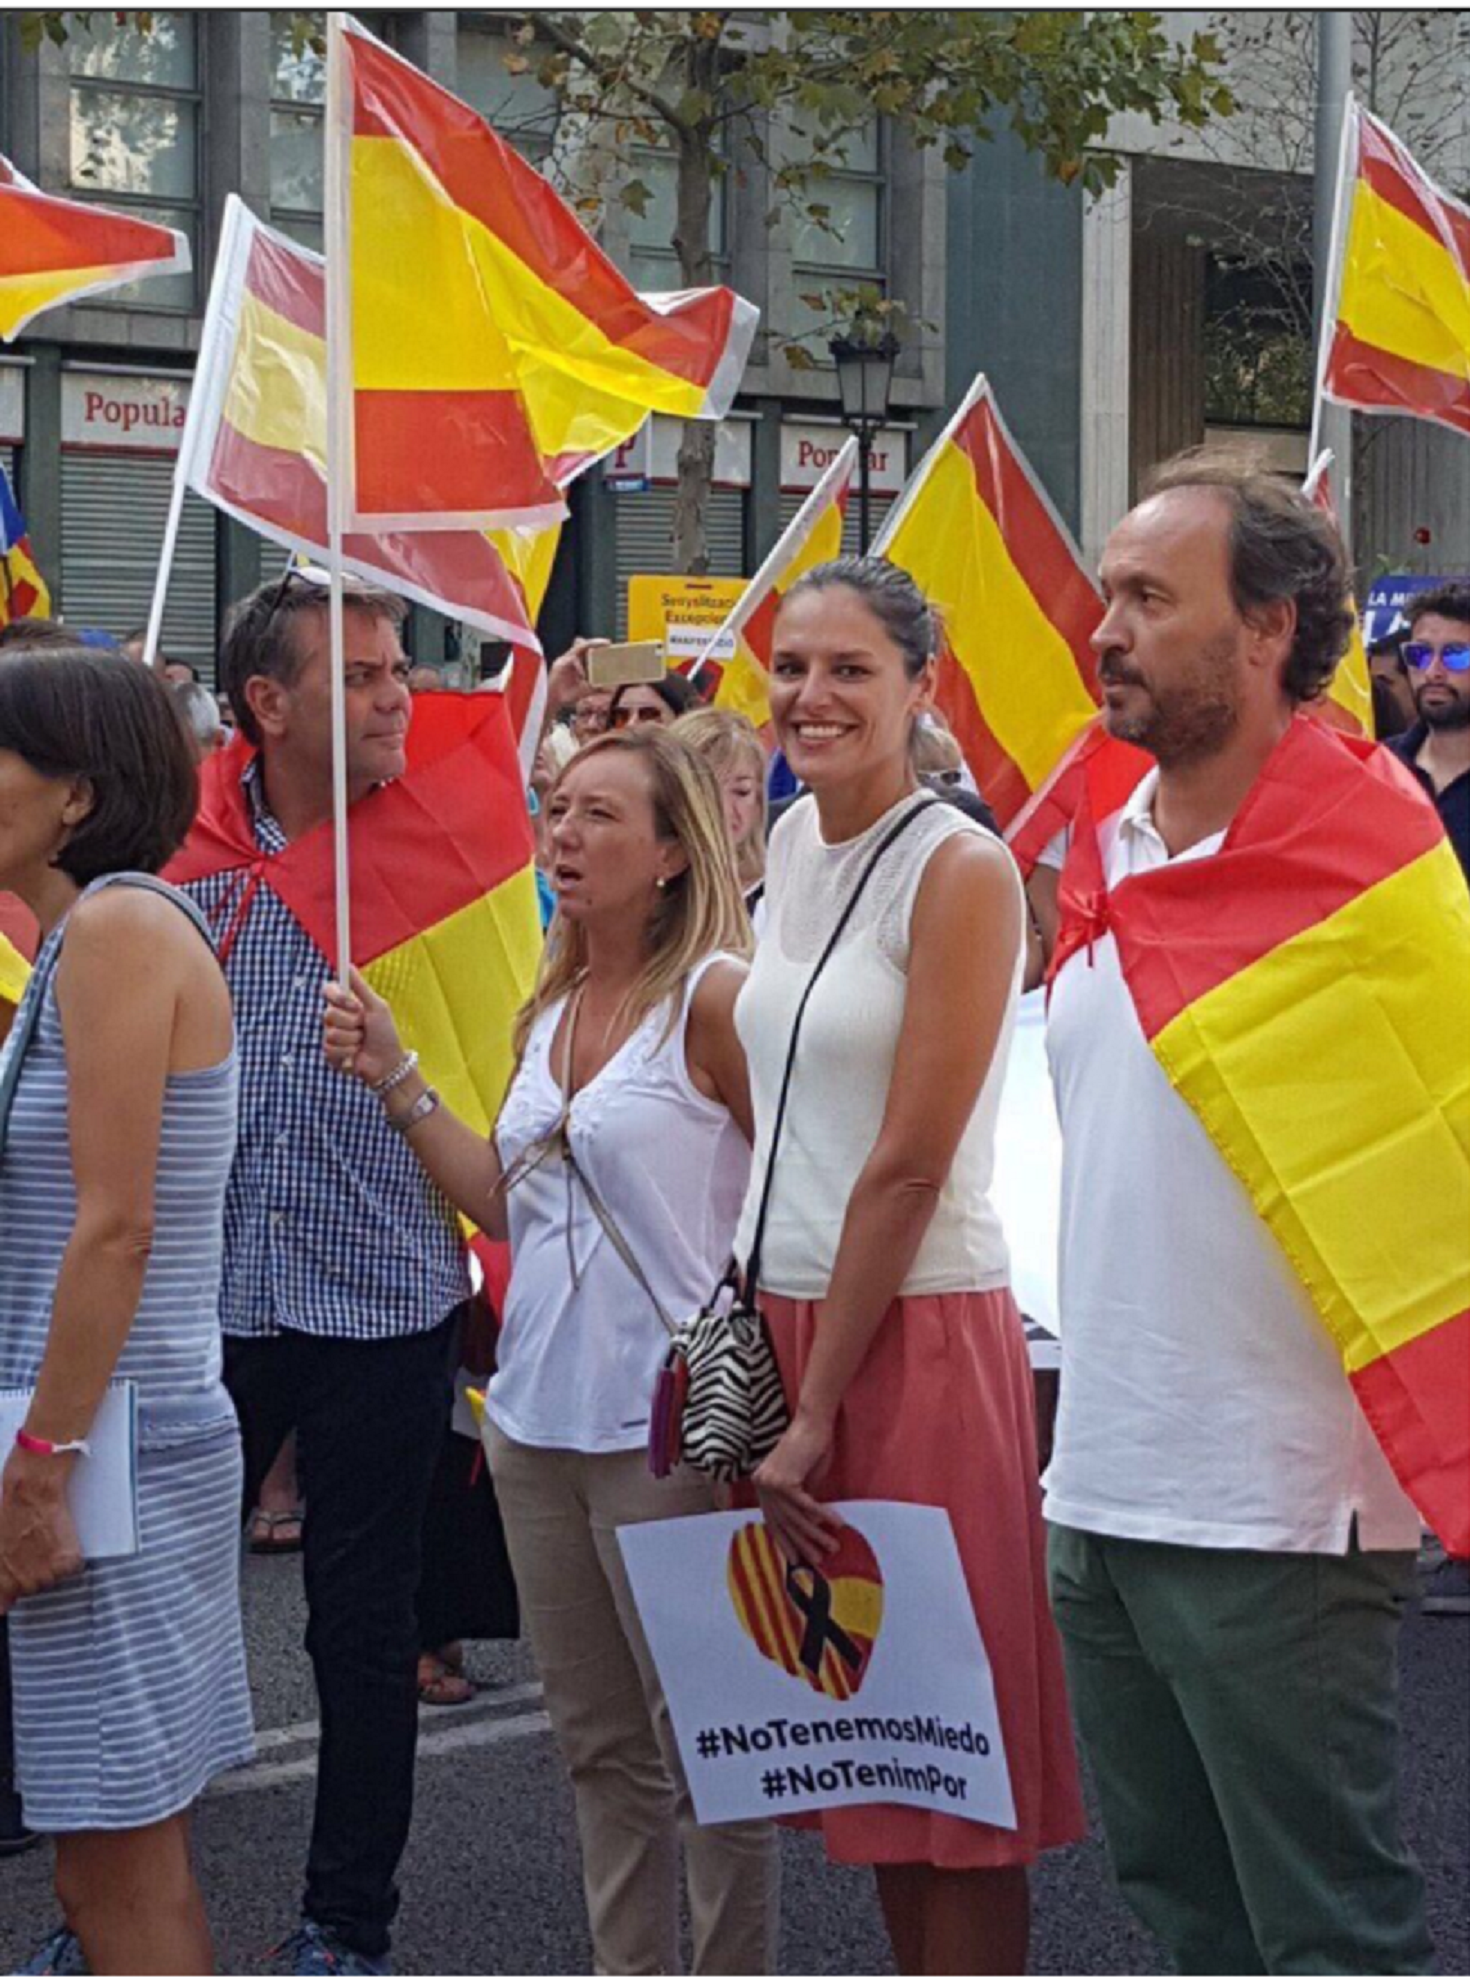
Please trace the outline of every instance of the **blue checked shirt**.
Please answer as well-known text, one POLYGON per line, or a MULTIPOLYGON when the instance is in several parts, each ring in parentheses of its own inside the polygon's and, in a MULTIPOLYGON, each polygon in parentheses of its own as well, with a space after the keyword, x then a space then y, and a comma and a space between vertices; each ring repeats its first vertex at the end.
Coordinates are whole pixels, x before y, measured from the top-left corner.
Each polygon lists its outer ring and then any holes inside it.
MULTIPOLYGON (((322 988, 331 975, 327 963, 271 888, 257 887, 227 957, 225 971, 233 996, 241 1062, 240 1137, 225 1204, 221 1324, 226 1335, 262 1337, 284 1330, 367 1341, 411 1334, 437 1325, 470 1291, 453 1209, 427 1178, 407 1144, 385 1122, 380 1103, 361 1084, 328 1068, 322 1045, 322 988)), ((239 870, 193 881, 186 888, 219 934, 230 925, 247 878, 239 870)), ((257 760, 244 774, 256 842, 267 855, 285 851, 287 840, 265 804, 257 760)))

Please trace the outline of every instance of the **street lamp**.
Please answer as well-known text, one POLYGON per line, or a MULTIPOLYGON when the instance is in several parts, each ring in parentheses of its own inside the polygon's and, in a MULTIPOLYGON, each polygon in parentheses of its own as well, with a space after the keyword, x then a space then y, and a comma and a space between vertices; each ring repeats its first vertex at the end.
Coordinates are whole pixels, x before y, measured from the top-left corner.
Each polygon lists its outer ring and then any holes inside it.
POLYGON ((900 343, 890 330, 875 338, 860 339, 845 335, 834 338, 828 345, 837 370, 843 422, 859 440, 859 553, 867 555, 870 541, 870 452, 872 440, 886 422, 893 370, 900 343))

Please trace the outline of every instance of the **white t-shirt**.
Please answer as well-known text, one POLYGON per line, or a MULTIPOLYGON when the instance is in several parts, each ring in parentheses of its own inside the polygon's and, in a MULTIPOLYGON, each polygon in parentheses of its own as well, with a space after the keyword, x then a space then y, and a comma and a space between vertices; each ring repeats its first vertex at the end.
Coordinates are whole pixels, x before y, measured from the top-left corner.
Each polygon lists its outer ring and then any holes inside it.
MULTIPOLYGON (((512 1264, 496 1370, 487 1392, 487 1412, 506 1436, 522 1444, 595 1453, 631 1451, 646 1444, 652 1390, 669 1338, 651 1301, 609 1240, 580 1185, 560 1158, 553 1156, 511 1188, 507 1197, 512 1264)), ((692 970, 673 1031, 666 1037, 667 1005, 653 1012, 571 1104, 572 1149, 673 1323, 689 1317, 707 1300, 727 1266, 749 1168, 749 1148, 728 1111, 696 1089, 687 1067, 685 1034, 689 1004, 711 957, 692 970)), ((497 1126, 497 1146, 506 1168, 556 1126, 563 1099, 550 1065, 550 1047, 564 1004, 558 1002, 538 1019, 497 1126)))
MULTIPOLYGON (((1411 1549, 1419 1543, 1419 1516, 1399 1487, 1352 1393, 1332 1341, 1279 1247, 1190 1107, 1173 1089, 1145 1040, 1109 932, 1063 966, 1052 988, 1047 1047, 1064 1139, 1060 1288, 1063 1371, 1053 1459, 1045 1477, 1047 1518, 1060 1525, 1116 1536, 1207 1547, 1343 1554, 1355 1515, 1364 1549, 1411 1549)), ((1107 885, 1170 862, 1151 815, 1158 772, 1150 771, 1101 842, 1107 885)), ((1223 833, 1180 853, 1180 860, 1209 858, 1223 842, 1223 833)))
MULTIPOLYGON (((904 1017, 912 911, 929 859, 940 844, 961 833, 981 839, 1010 870, 1016 888, 1015 922, 1003 934, 1014 941, 1021 926, 1021 887, 1013 861, 992 834, 951 805, 934 801, 885 854, 812 995, 803 1020, 764 1242, 760 1282, 778 1294, 809 1299, 826 1296, 852 1189, 878 1138, 904 1017)), ((870 857, 905 805, 896 805, 857 838, 833 845, 823 842, 816 802, 803 800, 784 815, 772 837, 766 899, 768 914, 752 970, 736 1004, 736 1024, 749 1062, 757 1146, 736 1248, 743 1266, 749 1254, 795 1012, 827 940, 870 857)), ((998 1288, 1008 1283, 1009 1261, 1000 1221, 989 1196, 997 1109, 1003 1084, 1023 958, 1018 948, 1012 993, 990 1068, 901 1295, 998 1288)))

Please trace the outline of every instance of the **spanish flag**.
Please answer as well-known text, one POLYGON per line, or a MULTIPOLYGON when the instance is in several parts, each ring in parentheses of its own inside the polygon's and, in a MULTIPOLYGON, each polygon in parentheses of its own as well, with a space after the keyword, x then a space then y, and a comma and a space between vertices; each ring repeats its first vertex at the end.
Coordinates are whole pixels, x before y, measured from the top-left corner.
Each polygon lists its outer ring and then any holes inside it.
MULTIPOLYGON (((358 801, 349 814, 353 962, 391 1006, 405 1046, 418 1050, 425 1075, 456 1113, 479 1131, 489 1131, 512 1068, 511 1019, 530 991, 541 947, 530 824, 508 714, 500 696, 442 694, 415 697, 405 776, 358 801)), ((164 875, 179 884, 228 870, 240 875, 217 933, 226 956, 260 884, 272 888, 325 958, 335 956, 333 831, 325 822, 268 859, 255 843, 242 776, 253 751, 239 738, 203 765, 199 814, 189 838, 164 875)))
POLYGON ((1427 419, 1470 435, 1470 208, 1434 184, 1387 126, 1350 100, 1345 125, 1339 188, 1338 246, 1329 289, 1331 336, 1325 348, 1321 388, 1327 397, 1355 409, 1427 419))
MULTIPOLYGON (((196 492, 255 531, 316 562, 327 558, 325 276, 322 258, 258 222, 233 194, 226 207, 179 469, 196 492)), ((343 539, 343 567, 532 654, 539 664, 540 650, 526 593, 495 546, 477 529, 428 532, 360 532, 343 539)))
POLYGON ((942 618, 945 644, 940 657, 937 703, 950 723, 982 792, 1002 826, 1014 818, 1096 713, 1100 699, 1090 638, 1103 616, 1102 602, 1071 538, 1010 436, 987 380, 981 375, 909 483, 874 545, 874 551, 908 571, 942 618))
POLYGON ((0 467, 0 626, 24 617, 49 617, 51 610, 49 589, 35 562, 25 524, 4 469, 0 467))
POLYGON ((726 287, 646 296, 633 290, 551 186, 473 111, 346 17, 328 36, 342 126, 327 137, 344 148, 354 401, 355 511, 363 525, 420 529, 448 525, 541 526, 563 514, 564 463, 599 456, 632 435, 651 410, 686 418, 720 418, 734 399, 758 313, 726 287))
MULTIPOLYGON (((1371 683, 1360 618, 1354 598, 1347 599, 1352 612, 1352 627, 1348 647, 1337 666, 1327 693, 1310 711, 1318 712, 1331 723, 1372 739, 1374 735, 1371 683)), ((1333 454, 1327 448, 1313 464, 1303 485, 1303 494, 1336 523, 1337 511, 1329 477, 1333 454)))
POLYGON ((1470 1059, 1464 1040, 1464 985, 1470 973, 1470 894, 1435 811, 1390 754, 1314 719, 1294 718, 1214 855, 1133 876, 1108 892, 1096 828, 1126 800, 1126 770, 1115 750, 1096 745, 1085 751, 1083 792, 1060 888, 1061 927, 1052 969, 1084 964, 1089 942, 1111 930, 1137 1017, 1155 1055, 1282 1248, 1339 1351, 1347 1377, 1402 1486, 1454 1555, 1470 1553, 1470 1059), (1413 1230, 1410 1243, 1383 1238, 1396 1221, 1413 1230))
POLYGON ((79 300, 142 277, 188 271, 192 263, 187 236, 174 229, 86 202, 45 194, 0 156, 0 337, 11 342, 36 316, 51 307, 79 300))
POLYGON ((844 520, 859 449, 856 438, 847 439, 825 471, 689 674, 691 678, 711 662, 722 668, 713 704, 747 715, 758 728, 765 728, 771 719, 765 683, 770 668, 772 630, 782 597, 806 571, 840 555, 844 520), (721 661, 715 657, 721 649, 731 650, 733 655, 721 661))
POLYGON ((14 895, 0 892, 0 1005, 18 1006, 30 973, 30 964, 35 955, 37 930, 33 917, 14 895))

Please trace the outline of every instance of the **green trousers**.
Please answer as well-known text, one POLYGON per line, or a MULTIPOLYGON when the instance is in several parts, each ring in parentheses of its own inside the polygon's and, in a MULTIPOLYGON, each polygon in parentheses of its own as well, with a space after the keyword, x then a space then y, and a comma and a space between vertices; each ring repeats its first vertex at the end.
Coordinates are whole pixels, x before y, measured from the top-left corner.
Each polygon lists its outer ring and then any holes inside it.
POLYGON ((1413 1570, 1412 1554, 1351 1552, 1344 1557, 1200 1549, 1101 1536, 1053 1526, 1049 1558, 1052 1603, 1064 1644, 1073 1707, 1097 1787, 1109 1850, 1123 1894, 1185 1973, 1418 1973, 1432 1968, 1421 1877, 1398 1834, 1397 1636, 1413 1570))

